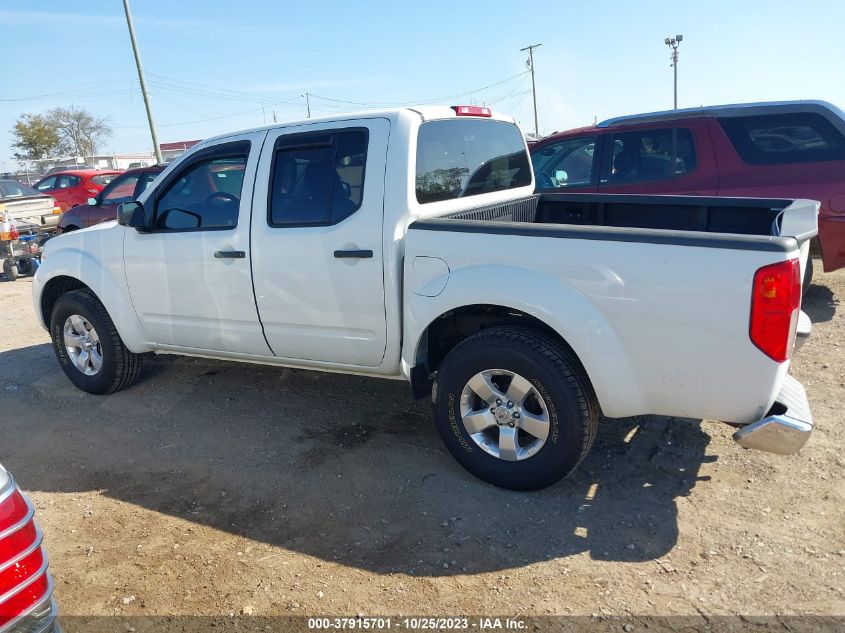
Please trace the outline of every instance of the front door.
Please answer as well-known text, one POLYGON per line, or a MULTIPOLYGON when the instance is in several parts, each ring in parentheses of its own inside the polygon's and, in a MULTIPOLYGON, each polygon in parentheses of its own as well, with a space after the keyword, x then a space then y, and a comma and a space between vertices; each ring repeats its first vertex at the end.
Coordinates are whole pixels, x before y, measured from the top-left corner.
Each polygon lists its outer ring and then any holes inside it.
POLYGON ((140 198, 152 227, 147 233, 127 228, 124 244, 125 268, 132 302, 141 324, 151 341, 164 347, 270 356, 256 311, 251 279, 249 228, 255 169, 266 131, 230 137, 202 149, 167 175, 151 194, 140 198))
POLYGON ((384 118, 350 121, 305 125, 271 131, 266 138, 257 174, 253 226, 252 255, 256 299, 266 338, 274 354, 281 358, 370 367, 379 366, 384 356, 386 333, 383 257, 384 176, 390 122, 384 118))

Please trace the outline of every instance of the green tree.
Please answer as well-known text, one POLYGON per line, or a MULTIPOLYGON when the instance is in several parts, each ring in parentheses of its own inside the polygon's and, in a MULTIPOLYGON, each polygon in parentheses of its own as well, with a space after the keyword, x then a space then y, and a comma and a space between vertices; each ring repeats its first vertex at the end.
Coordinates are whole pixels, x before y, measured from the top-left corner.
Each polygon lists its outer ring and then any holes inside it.
POLYGON ((99 144, 111 135, 112 131, 105 118, 97 118, 85 109, 72 106, 68 108, 57 107, 49 111, 46 116, 48 122, 52 125, 60 140, 62 151, 77 156, 89 156, 95 153, 99 144))
POLYGON ((23 114, 16 122, 11 131, 13 138, 12 148, 16 149, 13 156, 20 160, 38 160, 53 156, 60 151, 61 139, 53 123, 43 115, 23 114))

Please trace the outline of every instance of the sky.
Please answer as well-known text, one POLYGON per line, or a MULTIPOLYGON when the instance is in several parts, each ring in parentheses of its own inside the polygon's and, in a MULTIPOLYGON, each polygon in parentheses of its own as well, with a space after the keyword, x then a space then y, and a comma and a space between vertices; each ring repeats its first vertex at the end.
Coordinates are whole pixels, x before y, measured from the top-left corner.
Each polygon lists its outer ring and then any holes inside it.
MULTIPOLYGON (((679 107, 788 99, 823 99, 845 107, 845 37, 845 2, 806 0, 676 2, 555 0, 463 2, 432 0, 422 3, 377 0, 302 2, 246 0, 130 0, 160 142, 191 140, 274 122, 306 118, 305 92, 310 94, 312 116, 422 103, 485 105, 516 116, 526 131, 534 130, 531 84, 522 47, 540 43, 534 54, 540 133, 582 126, 614 116, 672 108, 672 67, 665 37, 683 33, 679 66, 679 107)), ((0 171, 16 170, 10 131, 19 115, 72 104, 107 118, 114 134, 99 148, 108 154, 151 151, 152 145, 121 0, 56 1, 0 0, 0 171)))

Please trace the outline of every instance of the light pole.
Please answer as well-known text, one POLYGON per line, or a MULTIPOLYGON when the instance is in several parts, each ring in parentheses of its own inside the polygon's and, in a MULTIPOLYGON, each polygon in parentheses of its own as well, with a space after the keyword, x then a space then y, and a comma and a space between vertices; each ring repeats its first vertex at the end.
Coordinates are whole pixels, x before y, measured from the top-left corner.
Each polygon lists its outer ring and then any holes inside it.
POLYGON ((534 115, 535 131, 535 136, 539 137, 536 93, 534 69, 533 56, 533 50, 543 44, 534 44, 519 50, 522 52, 528 51, 529 55, 529 59, 527 63, 531 73, 534 115))
POLYGON ((128 0, 123 0, 126 18, 140 83, 143 98, 145 106, 156 158, 159 163, 163 162, 162 156, 159 144, 151 106, 136 40, 134 28, 129 7, 128 0))
POLYGON ((674 110, 678 109, 677 91, 678 81, 678 73, 677 68, 679 56, 678 50, 679 46, 683 39, 683 35, 679 34, 674 37, 667 37, 664 41, 667 46, 669 46, 672 50, 671 58, 674 71, 674 110))

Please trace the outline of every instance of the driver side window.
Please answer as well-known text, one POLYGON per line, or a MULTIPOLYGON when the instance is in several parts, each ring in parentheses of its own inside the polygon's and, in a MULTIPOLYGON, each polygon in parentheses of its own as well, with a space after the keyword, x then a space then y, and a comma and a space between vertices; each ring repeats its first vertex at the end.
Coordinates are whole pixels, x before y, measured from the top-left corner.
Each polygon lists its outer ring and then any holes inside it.
POLYGON ((212 158, 192 163, 181 172, 158 200, 156 205, 154 225, 157 231, 224 230, 237 227, 241 195, 248 152, 239 153, 212 158))
POLYGON ((589 136, 571 139, 567 139, 547 145, 532 153, 532 161, 534 166, 536 187, 540 189, 553 189, 592 184, 593 180, 596 142, 596 136, 589 136))

